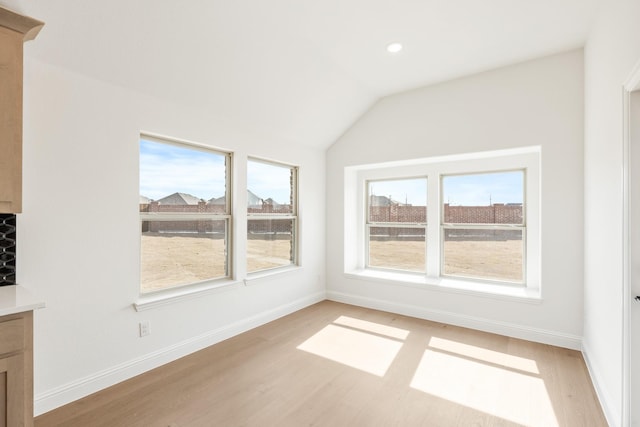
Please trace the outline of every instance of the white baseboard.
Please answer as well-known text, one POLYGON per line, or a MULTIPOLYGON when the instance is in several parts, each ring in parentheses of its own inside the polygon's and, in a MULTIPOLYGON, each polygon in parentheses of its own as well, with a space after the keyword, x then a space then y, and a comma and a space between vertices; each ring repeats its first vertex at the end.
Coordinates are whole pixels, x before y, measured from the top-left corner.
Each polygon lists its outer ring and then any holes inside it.
POLYGON ((602 386, 602 382, 598 374, 599 371, 593 366, 588 345, 584 340, 582 351, 583 357, 597 396, 604 413, 606 419, 609 426, 614 427, 622 426, 621 421, 621 417, 618 412, 613 410, 613 406, 611 404, 613 401, 609 395, 602 386))
POLYGON ((524 326, 510 323, 497 321, 451 312, 392 302, 355 295, 332 291, 327 291, 327 299, 338 302, 400 314, 423 319, 502 335, 576 350, 582 350, 582 337, 574 335, 524 326))
POLYGON ((36 416, 44 413, 143 373, 239 334, 267 323, 326 299, 325 291, 317 293, 255 315, 249 318, 219 328, 140 357, 55 388, 39 393, 35 396, 34 411, 36 416))

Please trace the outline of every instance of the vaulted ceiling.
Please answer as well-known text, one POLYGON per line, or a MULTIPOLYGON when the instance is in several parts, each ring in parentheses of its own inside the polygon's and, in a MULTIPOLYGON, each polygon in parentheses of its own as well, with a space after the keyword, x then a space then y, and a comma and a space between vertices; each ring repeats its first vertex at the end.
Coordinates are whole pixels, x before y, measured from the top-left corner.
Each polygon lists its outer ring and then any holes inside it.
POLYGON ((47 22, 37 40, 26 45, 27 54, 39 60, 154 96, 203 109, 215 118, 293 143, 327 147, 379 98, 401 91, 436 83, 498 67, 583 46, 600 0, 194 0, 180 1, 158 0, 113 0, 100 2, 83 0, 0 0, 0 5, 47 22), (399 54, 389 54, 385 47, 396 40, 405 46, 399 54))

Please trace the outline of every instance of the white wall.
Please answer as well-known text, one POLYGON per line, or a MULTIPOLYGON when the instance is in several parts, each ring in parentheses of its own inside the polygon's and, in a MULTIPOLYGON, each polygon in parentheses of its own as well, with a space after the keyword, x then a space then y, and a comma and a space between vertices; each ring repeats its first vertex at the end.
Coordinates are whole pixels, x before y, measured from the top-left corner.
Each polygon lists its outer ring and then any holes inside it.
MULTIPOLYGON (((27 54, 25 67, 24 212, 18 217, 18 281, 47 303, 35 316, 35 381, 36 413, 40 413, 123 379, 324 298, 324 233, 325 155, 323 151, 272 139, 264 135, 246 135, 225 125, 203 111, 173 105, 30 59, 27 54), (132 306, 139 293, 138 137, 141 130, 194 141, 234 151, 236 167, 234 173, 240 192, 245 180, 245 158, 249 155, 300 165, 301 254, 303 267, 298 270, 238 285, 224 291, 210 293, 143 312, 136 312, 132 306), (138 322, 150 320, 151 336, 138 338, 138 322)), ((241 241, 236 251, 241 253, 244 246, 241 241)), ((234 206, 241 213, 244 206, 234 206)))
POLYGON ((622 309, 623 300, 622 241, 622 179, 623 147, 622 86, 640 58, 640 2, 633 0, 625 1, 615 0, 603 2, 585 48, 585 256, 584 343, 585 351, 597 389, 611 425, 624 425, 622 418, 622 331, 623 326, 622 309))
POLYGON ((327 281, 329 298, 456 324, 578 348, 582 334, 583 258, 583 50, 576 50, 385 98, 380 101, 327 151, 327 281), (344 167, 353 165, 530 146, 541 145, 541 234, 542 259, 541 284, 543 300, 539 303, 489 298, 345 277, 343 273, 344 239, 344 167))

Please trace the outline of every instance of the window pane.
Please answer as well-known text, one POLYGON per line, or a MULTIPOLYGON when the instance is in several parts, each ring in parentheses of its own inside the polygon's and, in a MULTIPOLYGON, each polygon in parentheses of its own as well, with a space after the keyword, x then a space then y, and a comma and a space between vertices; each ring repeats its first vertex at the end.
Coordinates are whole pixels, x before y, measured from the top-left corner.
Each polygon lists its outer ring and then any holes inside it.
POLYGON ((140 138, 140 195, 141 211, 147 204, 146 211, 157 212, 203 212, 228 213, 226 198, 226 155, 210 151, 201 150, 195 147, 190 147, 174 144, 156 142, 140 138))
POLYGON ((369 206, 369 222, 393 222, 416 223, 426 223, 427 180, 423 178, 409 179, 382 181, 368 181, 369 206))
POLYGON ((510 171, 505 172, 466 175, 444 176, 442 180, 444 211, 444 223, 481 224, 523 224, 524 180, 524 171, 510 171))
POLYGON ((253 219, 248 219, 247 261, 247 271, 251 272, 290 265, 294 263, 294 252, 295 220, 289 219, 261 219, 257 220, 253 219))
POLYGON ((247 206, 249 214, 294 214, 294 190, 295 168, 287 166, 279 165, 257 161, 249 160, 247 165, 248 171, 247 175, 248 201, 247 206))
POLYGON ((416 272, 425 272, 426 264, 426 251, 425 228, 385 227, 369 227, 369 252, 368 267, 386 268, 404 270, 416 272))
POLYGON ((227 220, 197 220, 195 221, 142 221, 141 258, 141 289, 143 293, 216 278, 227 276, 226 254, 227 248, 226 236, 227 220))
POLYGON ((199 147, 170 142, 161 142, 141 136, 139 144, 140 150, 140 211, 142 220, 141 249, 141 292, 144 293, 229 276, 228 258, 229 248, 227 219, 202 218, 202 214, 230 215, 230 208, 227 198, 227 162, 230 155, 199 147), (152 214, 163 214, 163 220, 149 220, 152 214), (185 220, 190 214, 197 218, 185 220))
POLYGON ((454 229, 444 228, 444 253, 443 274, 449 275, 516 282, 523 282, 523 259, 524 251, 523 230, 454 229))

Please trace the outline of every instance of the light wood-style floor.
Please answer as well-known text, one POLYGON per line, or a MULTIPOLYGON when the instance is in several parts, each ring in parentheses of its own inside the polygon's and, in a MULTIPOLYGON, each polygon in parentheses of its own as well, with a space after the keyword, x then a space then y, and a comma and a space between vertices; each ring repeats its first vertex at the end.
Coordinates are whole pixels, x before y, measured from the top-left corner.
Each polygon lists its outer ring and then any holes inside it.
POLYGON ((237 426, 283 427, 294 426, 542 426, 607 426, 579 352, 363 308, 325 301, 233 338, 38 417, 36 427, 71 426, 142 426, 146 427, 237 426))

